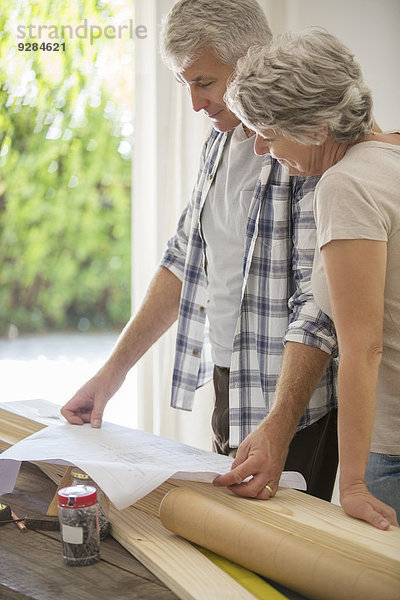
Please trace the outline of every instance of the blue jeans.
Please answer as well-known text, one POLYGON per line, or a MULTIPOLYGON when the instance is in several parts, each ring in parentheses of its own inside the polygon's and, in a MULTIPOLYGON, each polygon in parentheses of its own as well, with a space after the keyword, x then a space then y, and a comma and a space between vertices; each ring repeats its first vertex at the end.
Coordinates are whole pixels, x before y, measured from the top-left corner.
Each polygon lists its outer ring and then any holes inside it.
POLYGON ((369 458, 366 470, 366 485, 371 493, 380 500, 394 508, 397 514, 397 518, 400 524, 400 455, 379 454, 371 452, 369 458))

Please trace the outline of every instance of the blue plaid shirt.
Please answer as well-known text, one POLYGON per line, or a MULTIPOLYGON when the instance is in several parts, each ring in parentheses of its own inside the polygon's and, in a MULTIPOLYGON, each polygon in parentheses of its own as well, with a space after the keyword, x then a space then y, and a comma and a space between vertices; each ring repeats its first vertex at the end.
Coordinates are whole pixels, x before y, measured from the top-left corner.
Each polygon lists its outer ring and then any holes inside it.
MULTIPOLYGON (((313 210, 313 194, 318 178, 290 177, 278 162, 266 156, 253 194, 247 226, 240 311, 235 333, 230 369, 230 447, 237 447, 269 412, 272 406, 282 361, 283 345, 286 341, 298 342, 318 348, 334 356, 337 349, 333 325, 326 315, 317 308, 311 292, 311 276, 316 237, 313 210)), ((226 140, 233 132, 223 133, 212 130, 204 145, 198 177, 191 200, 181 216, 175 236, 170 240, 161 264, 175 274, 182 282, 172 389, 171 406, 191 411, 196 389, 211 378, 213 369, 206 316, 207 290, 207 279, 204 267, 204 242, 202 238, 200 222, 202 209, 222 156, 226 140)), ((331 360, 326 372, 314 394, 299 424, 300 429, 316 421, 337 405, 335 386, 336 360, 331 360)))

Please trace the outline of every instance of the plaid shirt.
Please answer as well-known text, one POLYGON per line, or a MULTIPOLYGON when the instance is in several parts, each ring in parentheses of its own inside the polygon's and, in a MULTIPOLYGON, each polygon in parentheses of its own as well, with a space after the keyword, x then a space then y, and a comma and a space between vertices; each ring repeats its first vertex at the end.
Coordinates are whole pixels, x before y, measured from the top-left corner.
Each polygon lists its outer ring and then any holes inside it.
MULTIPOLYGON (((332 323, 317 307, 311 294, 311 275, 316 238, 313 211, 313 194, 318 178, 290 177, 278 162, 266 156, 253 194, 247 225, 240 312, 235 332, 230 369, 230 447, 237 447, 271 409, 282 362, 283 344, 288 340, 319 348, 333 356, 336 352, 336 340, 332 323)), ((190 202, 181 216, 175 236, 170 241, 161 263, 182 281, 171 404, 177 408, 191 411, 195 389, 211 379, 213 366, 211 356, 206 315, 207 291, 207 279, 204 267, 204 243, 201 230, 201 212, 222 155, 227 138, 233 132, 221 133, 213 130, 205 141, 197 182, 190 202)), ((314 394, 299 424, 300 429, 316 421, 337 405, 335 388, 336 360, 331 360, 326 372, 314 394)))

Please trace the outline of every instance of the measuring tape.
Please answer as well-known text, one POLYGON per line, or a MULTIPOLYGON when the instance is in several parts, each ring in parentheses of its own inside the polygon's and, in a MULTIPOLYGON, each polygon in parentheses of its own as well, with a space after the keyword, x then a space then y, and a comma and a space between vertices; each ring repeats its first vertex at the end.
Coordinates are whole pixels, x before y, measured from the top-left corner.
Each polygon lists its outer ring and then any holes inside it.
POLYGON ((15 523, 20 530, 20 531, 25 532, 27 531, 27 527, 23 521, 26 519, 19 519, 13 512, 10 506, 4 503, 0 503, 0 524, 11 523, 15 523))
POLYGON ((13 522, 14 520, 12 517, 11 509, 9 505, 2 503, 0 503, 0 524, 9 522, 13 522))

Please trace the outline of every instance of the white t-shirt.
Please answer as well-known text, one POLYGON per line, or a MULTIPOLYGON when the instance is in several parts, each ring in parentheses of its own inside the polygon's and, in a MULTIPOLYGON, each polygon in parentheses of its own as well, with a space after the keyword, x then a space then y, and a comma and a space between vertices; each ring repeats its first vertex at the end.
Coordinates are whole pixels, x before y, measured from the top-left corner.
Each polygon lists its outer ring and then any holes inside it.
POLYGON ((210 326, 210 338, 213 362, 219 366, 230 367, 234 334, 239 313, 243 276, 243 268, 247 222, 250 205, 256 184, 261 172, 262 157, 254 155, 254 135, 248 139, 240 123, 235 129, 226 144, 221 162, 205 203, 201 217, 202 234, 206 245, 206 269, 208 280, 208 296, 207 313, 210 326))
MULTIPOLYGON (((387 265, 384 298, 383 355, 378 377, 376 416, 371 446, 372 452, 400 455, 400 146, 374 141, 368 141, 353 146, 346 153, 343 159, 324 173, 316 187, 314 211, 317 228, 318 249, 334 239, 367 239, 387 242, 387 265)), ((315 301, 326 314, 333 316, 320 252, 316 250, 312 278, 312 284, 315 301)), ((360 319, 363 319, 363 300, 360 296, 360 319)))

